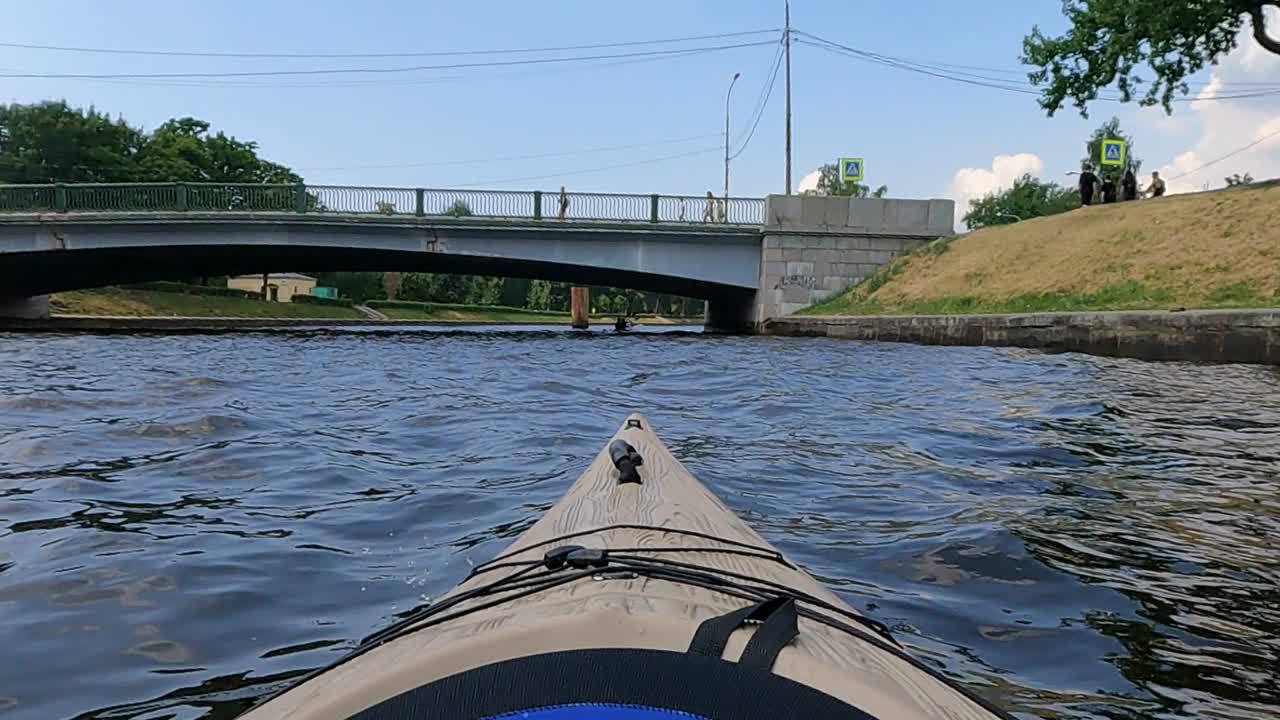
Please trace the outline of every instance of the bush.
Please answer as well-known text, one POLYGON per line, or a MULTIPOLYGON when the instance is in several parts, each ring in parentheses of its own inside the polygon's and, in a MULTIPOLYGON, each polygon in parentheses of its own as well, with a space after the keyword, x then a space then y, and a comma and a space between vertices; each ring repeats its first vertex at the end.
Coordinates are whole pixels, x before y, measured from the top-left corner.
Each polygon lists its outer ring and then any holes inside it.
POLYGON ((166 281, 156 281, 123 285, 119 286, 123 289, 173 293, 181 294, 244 298, 249 299, 261 299, 261 293, 225 287, 206 286, 166 281))
POLYGON ((291 299, 292 302, 306 304, 350 308, 354 306, 354 302, 349 299, 320 297, 319 296, 294 294, 291 299))

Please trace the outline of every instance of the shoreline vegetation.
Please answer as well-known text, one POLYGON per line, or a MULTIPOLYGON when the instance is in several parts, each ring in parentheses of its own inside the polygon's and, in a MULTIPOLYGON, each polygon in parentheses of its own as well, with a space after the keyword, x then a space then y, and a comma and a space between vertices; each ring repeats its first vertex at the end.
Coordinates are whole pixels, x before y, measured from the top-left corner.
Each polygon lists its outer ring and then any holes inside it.
MULTIPOLYGON (((144 317, 149 318, 177 317, 237 319, 242 318, 359 321, 370 319, 354 307, 326 304, 266 302, 261 299, 115 287, 56 293, 50 297, 52 316, 144 317)), ((401 301, 370 301, 367 305, 391 320, 517 324, 570 324, 569 312, 544 311, 513 307, 401 301)), ((640 324, 671 324, 702 323, 702 317, 668 317, 643 314, 629 319, 640 324)), ((593 314, 592 323, 612 324, 616 316, 611 314, 593 314)))
POLYGON ((1011 224, 990 227, 921 244, 846 291, 797 313, 803 316, 908 315, 942 315, 1130 310, 1226 309, 1280 307, 1280 182, 1269 182, 1211 192, 1088 207, 1011 224))

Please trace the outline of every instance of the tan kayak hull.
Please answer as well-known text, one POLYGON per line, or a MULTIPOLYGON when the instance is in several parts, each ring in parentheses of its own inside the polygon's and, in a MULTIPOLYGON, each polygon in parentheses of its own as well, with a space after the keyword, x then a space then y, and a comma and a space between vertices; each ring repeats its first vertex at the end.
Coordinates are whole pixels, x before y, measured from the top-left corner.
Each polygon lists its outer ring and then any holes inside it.
MULTIPOLYGON (((345 718, 389 698, 444 677, 507 659, 566 650, 605 648, 637 648, 684 652, 700 622, 747 605, 746 601, 716 591, 665 580, 640 577, 636 579, 579 580, 400 637, 288 690, 242 716, 248 720, 326 720, 345 718)), ((504 554, 570 533, 622 524, 682 528, 757 546, 771 547, 697 480, 671 454, 638 413, 614 435, 635 447, 643 458, 640 483, 621 483, 605 448, 552 509, 512 543, 504 554)), ((956 690, 891 653, 823 624, 801 617, 799 638, 779 654, 773 672, 827 693, 880 718, 993 718, 991 713, 956 690)), ((512 559, 535 559, 559 544, 610 548, 706 547, 709 552, 681 553, 677 559, 780 583, 852 611, 846 604, 804 572, 770 560, 715 552, 725 545, 698 537, 650 530, 614 529, 530 549, 512 559)), ((513 571, 501 569, 469 579, 444 597, 489 583, 513 571)), ((724 657, 735 661, 751 632, 742 629, 732 635, 724 657)))

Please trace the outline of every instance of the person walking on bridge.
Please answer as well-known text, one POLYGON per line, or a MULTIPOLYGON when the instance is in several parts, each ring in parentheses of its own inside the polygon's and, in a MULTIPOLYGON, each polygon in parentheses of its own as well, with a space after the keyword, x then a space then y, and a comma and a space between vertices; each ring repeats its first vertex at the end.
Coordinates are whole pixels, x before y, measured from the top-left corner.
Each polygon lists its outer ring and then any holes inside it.
POLYGON ((559 196, 558 219, 565 220, 569 205, 569 201, 565 186, 562 185, 560 189, 559 196))

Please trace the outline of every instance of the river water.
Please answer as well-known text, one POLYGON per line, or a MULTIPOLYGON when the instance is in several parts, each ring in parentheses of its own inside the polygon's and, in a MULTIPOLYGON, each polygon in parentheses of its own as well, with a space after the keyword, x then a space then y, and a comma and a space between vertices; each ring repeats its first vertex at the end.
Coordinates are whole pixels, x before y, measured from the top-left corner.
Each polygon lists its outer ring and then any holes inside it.
POLYGON ((442 331, 321 330, 179 335, 3 335, 0 345, 0 718, 227 718, 300 672, 326 663, 396 615, 449 589, 473 564, 488 559, 553 503, 629 411, 642 411, 685 464, 762 534, 861 610, 889 624, 905 646, 1024 718, 1274 718, 1280 710, 1280 379, 1276 369, 1160 364, 992 348, 947 348, 810 339, 710 337, 688 332, 574 335, 557 329, 442 331))

